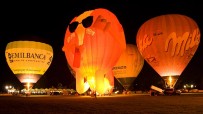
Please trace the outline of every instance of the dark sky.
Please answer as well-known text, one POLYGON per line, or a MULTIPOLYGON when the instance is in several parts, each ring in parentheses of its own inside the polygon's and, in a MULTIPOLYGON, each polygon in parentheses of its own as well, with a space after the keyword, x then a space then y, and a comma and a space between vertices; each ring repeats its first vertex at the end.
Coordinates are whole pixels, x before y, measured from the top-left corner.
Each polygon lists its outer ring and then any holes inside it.
MULTIPOLYGON (((7 43, 11 41, 18 40, 31 40, 40 41, 52 45, 54 52, 54 57, 51 65, 47 71, 36 84, 37 87, 41 87, 43 88, 47 87, 56 86, 60 83, 68 88, 74 85, 75 80, 69 71, 64 53, 62 50, 64 37, 66 29, 70 21, 76 16, 82 13, 87 10, 91 10, 97 8, 105 8, 109 10, 116 15, 118 19, 123 26, 126 38, 126 43, 130 43, 135 44, 135 37, 137 32, 139 28, 144 22, 153 17, 164 14, 175 13, 186 15, 194 19, 199 26, 201 34, 202 33, 203 25, 203 4, 199 3, 198 0, 192 0, 188 2, 184 0, 176 0, 176 2, 169 0, 163 0, 150 2, 147 0, 141 1, 141 3, 133 3, 137 1, 131 0, 118 0, 110 0, 106 1, 92 0, 84 0, 83 2, 75 0, 74 2, 32 2, 7 2, 0 3, 0 71, 0 88, 4 88, 4 85, 9 84, 13 84, 16 88, 21 84, 12 72, 8 66, 5 59, 5 48, 7 43), (28 36, 35 36, 34 38, 28 36), (114 1, 116 2, 109 2, 114 1), (29 37, 22 37, 27 36, 29 37)), ((203 75, 202 71, 203 67, 203 63, 202 61, 203 55, 201 51, 203 47, 201 40, 199 47, 196 53, 186 68, 183 72, 180 77, 180 82, 184 82, 186 81, 189 83, 193 82, 197 83, 199 89, 203 89, 203 75)), ((156 84, 160 77, 149 65, 145 62, 144 66, 137 79, 144 85, 149 83, 156 84)))

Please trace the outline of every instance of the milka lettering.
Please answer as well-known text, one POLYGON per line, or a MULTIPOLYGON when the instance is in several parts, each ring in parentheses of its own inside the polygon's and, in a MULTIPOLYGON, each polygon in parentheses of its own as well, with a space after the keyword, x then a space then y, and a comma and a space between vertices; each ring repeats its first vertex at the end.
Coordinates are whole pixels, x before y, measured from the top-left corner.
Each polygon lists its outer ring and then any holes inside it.
MULTIPOLYGON (((170 33, 166 40, 164 49, 166 53, 169 49, 169 45, 171 40, 172 42, 172 47, 171 56, 178 55, 179 53, 182 57, 184 53, 184 52, 188 50, 189 48, 193 48, 194 46, 199 44, 200 40, 200 33, 198 28, 194 30, 192 34, 188 33, 190 32, 185 32, 182 36, 178 36, 177 37, 176 32, 172 32, 171 35, 170 33)), ((154 37, 149 37, 149 35, 145 34, 143 40, 138 44, 140 48, 141 52, 143 52, 146 48, 152 44, 153 40, 154 37)))
POLYGON ((173 43, 172 47, 171 56, 178 55, 179 53, 182 57, 184 53, 184 52, 188 50, 188 49, 193 47, 199 44, 200 40, 200 34, 199 29, 195 29, 191 35, 189 32, 185 32, 182 36, 181 38, 181 36, 177 36, 175 32, 173 32, 170 34, 169 35, 165 43, 165 51, 167 52, 168 50, 170 41, 172 41, 172 45, 173 43))

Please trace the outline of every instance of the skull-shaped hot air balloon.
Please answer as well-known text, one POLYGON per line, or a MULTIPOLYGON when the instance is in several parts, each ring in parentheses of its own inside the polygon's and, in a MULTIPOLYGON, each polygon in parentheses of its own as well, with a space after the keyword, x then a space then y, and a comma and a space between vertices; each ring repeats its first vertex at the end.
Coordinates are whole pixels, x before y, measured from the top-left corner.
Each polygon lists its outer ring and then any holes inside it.
POLYGON ((181 74, 188 64, 194 55, 199 45, 200 41, 200 31, 196 22, 191 18, 187 16, 179 14, 167 14, 159 16, 158 16, 148 20, 139 28, 136 38, 136 42, 139 50, 144 58, 153 69, 164 79, 166 83, 166 87, 170 87, 172 88, 175 86, 176 82, 181 74))
POLYGON ((28 88, 28 90, 33 86, 47 70, 49 67, 52 61, 53 55, 53 50, 51 46, 47 44, 39 42, 33 41, 12 41, 7 44, 5 52, 6 60, 8 64, 8 65, 12 71, 14 73, 21 83, 25 84, 26 88, 28 88))
POLYGON ((114 65, 115 65, 119 57, 126 47, 125 38, 124 32, 122 26, 119 22, 117 18, 113 13, 106 9, 100 8, 92 10, 86 11, 77 17, 74 18, 70 23, 67 29, 65 36, 63 50, 67 59, 68 63, 71 67, 76 73, 76 89, 78 93, 83 93, 86 91, 84 87, 85 83, 89 84, 91 90, 96 91, 101 94, 105 93, 106 88, 104 85, 105 75, 109 73, 114 65))
POLYGON ((140 72, 143 67, 144 63, 144 58, 143 58, 138 50, 136 45, 132 44, 127 44, 126 47, 126 49, 122 54, 116 64, 113 68, 113 72, 115 77, 121 84, 127 91, 132 84, 140 72))

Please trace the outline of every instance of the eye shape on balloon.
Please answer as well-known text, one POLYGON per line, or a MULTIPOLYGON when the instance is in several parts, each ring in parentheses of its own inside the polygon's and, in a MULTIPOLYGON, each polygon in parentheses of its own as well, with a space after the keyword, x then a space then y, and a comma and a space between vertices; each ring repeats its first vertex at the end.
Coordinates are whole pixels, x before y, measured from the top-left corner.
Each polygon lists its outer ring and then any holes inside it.
POLYGON ((73 22, 70 24, 69 25, 69 30, 72 34, 74 32, 79 24, 82 24, 84 28, 87 28, 91 26, 93 21, 93 16, 89 16, 87 17, 84 19, 83 19, 81 23, 77 22, 78 21, 73 22))

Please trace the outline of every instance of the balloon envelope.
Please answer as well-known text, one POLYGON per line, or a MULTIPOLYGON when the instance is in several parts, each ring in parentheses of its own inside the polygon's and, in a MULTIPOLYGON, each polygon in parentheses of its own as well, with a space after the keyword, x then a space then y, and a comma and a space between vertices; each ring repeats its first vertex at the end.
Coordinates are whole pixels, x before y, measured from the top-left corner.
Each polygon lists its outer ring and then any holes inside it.
POLYGON ((31 41, 12 41, 14 42, 9 42, 6 47, 5 53, 6 59, 8 65, 12 71, 17 77, 21 83, 36 83, 45 72, 46 72, 50 65, 52 61, 53 55, 53 50, 51 46, 47 44, 39 42, 31 41))
POLYGON ((116 64, 113 68, 114 75, 117 80, 122 84, 125 89, 129 89, 129 88, 140 72, 143 67, 144 63, 144 58, 143 58, 138 50, 136 45, 131 44, 127 44, 126 47, 126 49, 122 54, 116 64))
POLYGON ((176 81, 172 81, 170 77, 173 76, 177 80, 178 78, 186 67, 187 65, 194 55, 199 45, 200 41, 200 31, 197 24, 194 20, 187 16, 178 14, 165 14, 167 15, 163 15, 152 18, 145 22, 139 29, 136 38, 136 42, 139 50, 141 54, 151 67, 163 78, 167 81, 169 81, 168 85, 173 86, 175 86, 174 85, 176 81))
POLYGON ((86 11, 77 17, 74 18, 69 25, 66 32, 64 42, 63 50, 67 59, 68 63, 71 67, 76 73, 76 89, 80 94, 86 91, 83 89, 84 85, 84 79, 86 79, 90 86, 90 90, 95 90, 100 93, 104 93, 104 79, 105 75, 110 71, 115 64, 121 54, 124 50, 126 46, 125 41, 125 37, 123 29, 116 16, 111 12, 105 9, 99 8, 98 9, 86 11))

